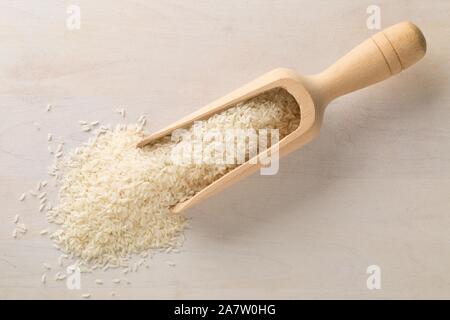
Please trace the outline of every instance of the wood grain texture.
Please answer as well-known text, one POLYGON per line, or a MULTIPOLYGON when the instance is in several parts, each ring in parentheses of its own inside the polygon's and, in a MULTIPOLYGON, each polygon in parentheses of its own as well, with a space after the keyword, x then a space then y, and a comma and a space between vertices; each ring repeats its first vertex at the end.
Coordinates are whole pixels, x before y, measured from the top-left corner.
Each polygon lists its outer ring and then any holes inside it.
POLYGON ((73 1, 81 7, 82 21, 80 31, 68 31, 65 25, 67 1, 42 0, 37 3, 22 0, 0 2, 0 35, 2 51, 0 58, 0 106, 3 110, 0 124, 0 298, 80 298, 81 293, 91 292, 94 299, 109 298, 112 290, 123 298, 450 298, 450 234, 450 153, 449 24, 450 3, 436 0, 431 4, 416 0, 405 2, 379 1, 383 28, 406 19, 418 24, 427 38, 429 49, 424 60, 406 72, 366 90, 336 100, 328 107, 319 139, 283 159, 278 176, 254 175, 186 212, 192 219, 183 253, 156 256, 148 269, 126 276, 131 284, 113 285, 109 279, 124 276, 118 271, 82 276, 82 292, 66 290, 65 284, 49 280, 45 287, 40 284, 44 260, 54 265, 59 254, 39 233, 47 224, 34 201, 19 202, 18 198, 46 176, 46 168, 52 162, 47 150, 47 132, 53 133, 55 141, 65 140, 69 149, 84 141, 88 136, 79 130, 78 120, 114 123, 121 121, 114 108, 127 108, 127 121, 135 121, 143 112, 148 116, 150 131, 159 130, 260 75, 277 67, 288 67, 304 74, 314 74, 330 64, 356 44, 377 32, 366 28, 366 9, 372 1, 283 1, 283 6, 271 1, 104 1, 73 1), (366 268, 374 263, 382 269, 382 290, 368 290, 366 268), (15 213, 30 227, 29 233, 17 241, 11 238, 15 213), (164 263, 167 258, 177 263, 171 268, 164 263), (106 281, 102 287, 95 285, 97 277, 106 281), (44 111, 48 102, 54 106, 51 112, 44 111), (42 129, 38 132, 32 122, 39 122, 42 129))

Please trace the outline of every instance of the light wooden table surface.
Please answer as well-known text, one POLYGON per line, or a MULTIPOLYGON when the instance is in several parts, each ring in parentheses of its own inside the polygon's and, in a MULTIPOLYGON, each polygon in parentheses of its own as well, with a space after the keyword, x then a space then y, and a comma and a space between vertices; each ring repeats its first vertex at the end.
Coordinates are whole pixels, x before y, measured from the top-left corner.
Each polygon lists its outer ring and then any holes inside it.
POLYGON ((147 113, 151 130, 159 129, 275 67, 284 66, 306 73, 318 72, 376 31, 366 28, 366 9, 373 1, 239 1, 158 1, 132 0, 15 1, 1 0, 0 5, 0 168, 0 298, 79 298, 82 292, 91 292, 94 298, 109 298, 113 289, 119 298, 450 298, 450 65, 450 1, 376 1, 381 8, 382 28, 407 19, 419 25, 427 37, 429 50, 424 60, 404 73, 383 83, 340 99, 329 106, 320 138, 283 160, 278 175, 264 177, 255 175, 187 212, 191 220, 183 253, 169 255, 178 266, 167 268, 165 255, 156 256, 150 268, 127 276, 131 284, 113 285, 109 279, 122 275, 117 271, 82 276, 82 291, 69 291, 63 282, 48 281, 46 287, 40 284, 44 261, 54 264, 59 253, 38 232, 48 224, 33 201, 18 202, 18 198, 46 176, 46 168, 52 162, 47 150, 47 133, 51 132, 73 148, 88 137, 78 129, 77 121, 81 119, 115 123, 121 120, 112 110, 123 106, 128 110, 127 121, 135 121, 140 114, 147 113), (81 7, 81 30, 70 31, 66 28, 67 8, 71 3, 81 7), (368 290, 366 269, 370 264, 381 267, 382 290, 368 290), (19 240, 12 239, 13 217, 19 213, 31 230, 19 240), (105 284, 100 288, 93 283, 96 278, 104 278, 105 284), (49 102, 55 107, 48 113, 44 110, 49 102), (42 125, 39 132, 32 123, 37 121, 42 125))

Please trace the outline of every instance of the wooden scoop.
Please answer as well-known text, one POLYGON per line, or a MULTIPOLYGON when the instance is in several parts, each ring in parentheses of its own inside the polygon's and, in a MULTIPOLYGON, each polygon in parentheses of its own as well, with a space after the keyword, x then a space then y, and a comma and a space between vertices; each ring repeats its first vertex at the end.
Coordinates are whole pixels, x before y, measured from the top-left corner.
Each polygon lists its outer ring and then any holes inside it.
MULTIPOLYGON (((276 69, 260 77, 184 118, 153 134, 138 143, 138 147, 142 147, 161 137, 168 135, 175 129, 188 127, 195 121, 207 118, 239 102, 253 97, 273 88, 281 87, 288 91, 296 100, 300 108, 301 121, 298 128, 278 142, 279 156, 281 157, 303 146, 318 135, 322 123, 325 107, 333 100, 343 95, 363 88, 389 78, 419 61, 426 54, 426 40, 418 27, 409 22, 403 22, 392 26, 376 34, 359 45, 326 70, 316 75, 302 76, 289 69, 276 69)), ((249 161, 237 167, 196 194, 191 198, 173 207, 172 212, 178 213, 190 207, 256 171, 261 167, 260 161, 249 163, 249 161)), ((265 155, 271 151, 272 147, 258 156, 265 155)))

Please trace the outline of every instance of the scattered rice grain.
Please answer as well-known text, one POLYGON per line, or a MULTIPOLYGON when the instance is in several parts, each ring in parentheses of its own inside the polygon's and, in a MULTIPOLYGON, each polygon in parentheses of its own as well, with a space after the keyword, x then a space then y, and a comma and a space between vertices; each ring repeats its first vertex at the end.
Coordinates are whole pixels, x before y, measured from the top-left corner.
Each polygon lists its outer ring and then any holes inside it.
POLYGON ((176 265, 174 262, 170 261, 166 261, 166 264, 171 267, 175 267, 176 265))

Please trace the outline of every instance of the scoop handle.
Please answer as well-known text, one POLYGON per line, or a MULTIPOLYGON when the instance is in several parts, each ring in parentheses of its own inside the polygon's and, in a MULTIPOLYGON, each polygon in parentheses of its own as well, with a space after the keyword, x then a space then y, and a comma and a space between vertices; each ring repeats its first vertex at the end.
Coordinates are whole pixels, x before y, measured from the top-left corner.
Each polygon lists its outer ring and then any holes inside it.
POLYGON ((366 40, 352 50, 327 69, 321 73, 312 77, 315 94, 321 105, 325 106, 334 99, 338 97, 363 88, 386 79, 396 74, 412 65, 421 59, 426 54, 426 41, 424 35, 418 27, 410 22, 401 22, 385 29, 366 40))

